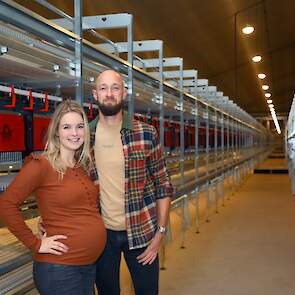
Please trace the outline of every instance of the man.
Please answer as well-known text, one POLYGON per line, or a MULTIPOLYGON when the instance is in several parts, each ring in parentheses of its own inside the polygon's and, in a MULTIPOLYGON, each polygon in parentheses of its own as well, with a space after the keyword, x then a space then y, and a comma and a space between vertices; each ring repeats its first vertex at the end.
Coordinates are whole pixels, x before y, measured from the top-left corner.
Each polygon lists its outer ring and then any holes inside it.
POLYGON ((99 108, 99 116, 90 125, 92 143, 94 148, 95 160, 101 190, 100 199, 101 214, 107 229, 107 242, 104 252, 97 262, 97 278, 96 283, 100 295, 120 295, 119 277, 121 253, 123 254, 132 278, 136 295, 158 295, 158 284, 159 270, 158 251, 165 233, 172 193, 172 189, 166 169, 160 143, 156 130, 151 126, 133 119, 123 112, 123 105, 127 95, 121 75, 113 70, 105 70, 97 78, 93 95, 99 108))

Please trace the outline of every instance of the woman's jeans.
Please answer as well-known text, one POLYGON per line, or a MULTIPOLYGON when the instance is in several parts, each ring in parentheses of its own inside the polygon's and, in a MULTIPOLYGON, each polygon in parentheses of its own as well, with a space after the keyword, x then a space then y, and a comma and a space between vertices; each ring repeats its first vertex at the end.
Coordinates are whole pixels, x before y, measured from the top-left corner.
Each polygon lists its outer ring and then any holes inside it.
POLYGON ((95 277, 96 273, 96 268, 95 264, 87 265, 65 265, 55 264, 40 262, 34 262, 33 267, 33 276, 35 284, 38 290, 41 295, 93 295, 95 277))

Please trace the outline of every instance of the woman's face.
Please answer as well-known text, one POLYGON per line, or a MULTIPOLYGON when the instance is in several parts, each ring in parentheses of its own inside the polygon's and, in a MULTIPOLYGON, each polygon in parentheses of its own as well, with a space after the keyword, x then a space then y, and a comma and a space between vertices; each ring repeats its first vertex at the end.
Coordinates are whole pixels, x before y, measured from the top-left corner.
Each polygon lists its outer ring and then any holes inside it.
POLYGON ((84 142, 85 131, 84 127, 84 123, 83 119, 81 115, 75 112, 70 112, 64 115, 63 115, 60 121, 59 127, 58 130, 58 134, 60 142, 60 148, 65 150, 66 151, 75 151, 79 149, 84 142))

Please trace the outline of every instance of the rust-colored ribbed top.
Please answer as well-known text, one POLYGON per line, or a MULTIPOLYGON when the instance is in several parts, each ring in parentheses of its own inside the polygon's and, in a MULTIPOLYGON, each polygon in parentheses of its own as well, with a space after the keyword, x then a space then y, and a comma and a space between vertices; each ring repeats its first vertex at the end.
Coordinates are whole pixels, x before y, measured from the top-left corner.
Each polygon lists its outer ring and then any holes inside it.
POLYGON ((106 238, 105 228, 97 208, 97 201, 99 189, 91 180, 84 170, 80 167, 68 168, 62 180, 44 156, 30 156, 17 176, 0 198, 0 218, 4 221, 11 232, 30 249, 34 252, 34 260, 42 262, 75 265, 80 265, 94 263, 102 252, 105 244, 106 238), (69 251, 61 256, 50 254, 42 254, 38 253, 41 244, 41 240, 33 234, 25 223, 21 214, 18 208, 31 193, 35 195, 40 213, 48 236, 57 235, 64 235, 68 237, 66 240, 59 240, 69 247, 69 251))

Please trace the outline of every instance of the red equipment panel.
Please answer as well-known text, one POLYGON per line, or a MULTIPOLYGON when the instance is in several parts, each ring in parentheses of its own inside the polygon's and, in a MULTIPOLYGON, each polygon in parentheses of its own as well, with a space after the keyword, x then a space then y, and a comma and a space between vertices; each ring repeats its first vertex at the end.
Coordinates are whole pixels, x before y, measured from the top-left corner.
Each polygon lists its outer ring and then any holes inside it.
POLYGON ((174 139, 174 143, 175 147, 179 147, 180 145, 180 124, 175 122, 173 124, 174 131, 173 129, 175 135, 174 139))
POLYGON ((194 147, 195 145, 195 127, 190 125, 188 128, 189 128, 189 146, 194 147))
POLYGON ((199 147, 202 148, 204 148, 206 145, 206 131, 205 127, 201 126, 199 128, 199 134, 198 138, 199 142, 197 143, 199 143, 199 147))
POLYGON ((6 152, 25 151, 25 138, 24 125, 24 121, 22 116, 18 114, 10 114, 0 113, 0 152, 6 152))
POLYGON ((227 147, 228 137, 227 129, 225 127, 224 129, 224 146, 227 147))
POLYGON ((210 147, 214 147, 215 131, 213 127, 210 127, 209 130, 209 145, 210 147))
POLYGON ((44 150, 45 144, 45 138, 47 130, 49 124, 51 119, 48 117, 34 116, 33 122, 34 134, 34 150, 37 151, 44 150))
POLYGON ((171 147, 173 146, 172 133, 172 127, 170 126, 170 122, 165 120, 164 123, 164 145, 167 147, 171 147))

